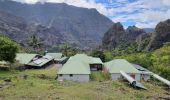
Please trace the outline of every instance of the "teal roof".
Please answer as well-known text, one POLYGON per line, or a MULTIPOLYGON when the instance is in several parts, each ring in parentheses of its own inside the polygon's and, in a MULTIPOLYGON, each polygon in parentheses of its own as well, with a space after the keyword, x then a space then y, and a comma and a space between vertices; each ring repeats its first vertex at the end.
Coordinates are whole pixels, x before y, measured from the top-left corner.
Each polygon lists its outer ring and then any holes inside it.
POLYGON ((120 71, 123 71, 127 73, 141 73, 135 68, 134 67, 131 63, 130 63, 124 59, 117 59, 113 60, 109 62, 107 62, 104 64, 107 69, 108 69, 110 73, 120 73, 120 71))
POLYGON ((90 71, 90 65, 88 64, 101 64, 99 63, 103 64, 101 60, 99 59, 101 58, 96 58, 88 56, 85 54, 77 54, 74 56, 70 57, 68 61, 66 62, 58 73, 59 74, 88 74, 92 73, 90 71))
POLYGON ((19 61, 19 63, 24 64, 28 64, 31 60, 37 56, 39 55, 37 54, 33 54, 21 53, 17 53, 16 58, 17 61, 19 61))
POLYGON ((59 70, 58 74, 90 74, 90 67, 86 67, 89 66, 87 63, 76 61, 72 60, 68 60, 70 61, 67 61, 67 63, 63 65, 63 67, 59 70))
POLYGON ((34 60, 27 64, 28 65, 32 66, 36 66, 41 67, 46 64, 52 60, 53 60, 53 57, 47 55, 45 56, 44 56, 35 60, 34 60))
POLYGON ((81 62, 88 63, 88 64, 93 62, 91 58, 90 60, 90 57, 85 54, 76 54, 76 55, 71 57, 70 59, 74 60, 72 61, 77 61, 81 62))
POLYGON ((50 55, 52 57, 56 60, 63 58, 62 57, 62 53, 48 53, 45 55, 50 55))
POLYGON ((103 63, 100 58, 93 57, 89 57, 92 59, 92 64, 103 64, 103 63))

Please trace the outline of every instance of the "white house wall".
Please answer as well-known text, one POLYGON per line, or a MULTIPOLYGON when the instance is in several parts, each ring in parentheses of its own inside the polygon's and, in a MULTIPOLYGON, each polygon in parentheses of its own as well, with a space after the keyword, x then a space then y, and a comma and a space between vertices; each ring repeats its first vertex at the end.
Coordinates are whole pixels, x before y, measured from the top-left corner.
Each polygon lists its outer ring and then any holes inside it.
MULTIPOLYGON (((122 75, 120 73, 112 73, 111 75, 111 79, 114 80, 119 80, 117 79, 122 78, 122 75)), ((135 74, 135 80, 140 81, 141 77, 140 78, 140 74, 135 74)), ((130 75, 129 73, 128 75, 130 75)))
POLYGON ((63 74, 62 76, 58 75, 58 80, 69 80, 74 81, 78 81, 82 82, 80 81, 84 82, 88 81, 87 82, 91 79, 90 78, 88 74, 73 74, 71 77, 68 73, 68 76, 67 74, 65 75, 63 74))

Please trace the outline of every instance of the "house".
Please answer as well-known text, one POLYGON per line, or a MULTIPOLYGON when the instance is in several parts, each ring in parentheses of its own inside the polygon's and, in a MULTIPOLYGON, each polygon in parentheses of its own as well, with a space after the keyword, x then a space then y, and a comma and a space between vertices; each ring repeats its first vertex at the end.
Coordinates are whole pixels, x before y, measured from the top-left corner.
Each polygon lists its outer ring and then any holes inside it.
POLYGON ((90 70, 92 71, 96 71, 103 70, 103 63, 100 58, 92 57, 89 58, 92 60, 92 63, 90 63, 90 70))
POLYGON ((101 58, 96 58, 88 56, 84 54, 76 54, 76 55, 69 58, 68 60, 58 72, 58 74, 57 79, 60 80, 65 80, 80 81, 89 81, 90 79, 91 70, 92 71, 97 70, 102 70, 103 68, 103 64, 101 60, 99 59, 101 58))
POLYGON ((71 58, 75 60, 75 61, 84 62, 88 64, 89 64, 91 72, 92 71, 104 70, 103 69, 103 63, 100 58, 97 58, 85 55, 86 54, 77 54, 71 58))
POLYGON ((45 54, 48 55, 54 58, 55 61, 56 59, 56 61, 62 58, 63 56, 63 54, 61 53, 49 53, 45 54))
POLYGON ((25 65, 29 68, 43 68, 53 63, 54 58, 48 55, 44 55, 46 56, 43 56, 39 58, 31 60, 30 62, 25 65))
POLYGON ((86 81, 86 82, 90 80, 90 72, 91 74, 90 69, 88 66, 90 66, 86 63, 73 60, 69 59, 65 65, 64 63, 64 66, 59 70, 57 78, 59 80, 65 80, 80 81, 84 81, 82 82, 86 81))
POLYGON ((16 58, 15 58, 19 63, 24 65, 28 64, 31 60, 36 59, 41 57, 43 57, 37 54, 33 54, 23 53, 17 53, 16 56, 16 58))
POLYGON ((117 79, 121 78, 121 76, 120 71, 124 71, 125 72, 133 78, 138 81, 140 80, 140 75, 141 73, 135 68, 134 67, 132 64, 127 61, 123 59, 116 59, 105 63, 104 65, 108 71, 111 75, 111 79, 113 80, 117 80, 117 79))
POLYGON ((65 64, 67 62, 68 58, 69 57, 65 57, 62 53, 48 53, 45 55, 48 55, 54 58, 54 61, 59 64, 65 64))
POLYGON ((16 60, 21 64, 22 64, 27 68, 40 68, 44 67, 50 63, 52 61, 53 61, 54 58, 50 56, 46 55, 47 56, 42 56, 38 54, 32 54, 22 53, 18 53, 16 57, 16 60))
POLYGON ((152 75, 152 72, 148 70, 147 69, 142 67, 142 66, 136 64, 132 64, 140 73, 141 71, 141 79, 145 80, 145 81, 149 80, 151 75, 152 75))

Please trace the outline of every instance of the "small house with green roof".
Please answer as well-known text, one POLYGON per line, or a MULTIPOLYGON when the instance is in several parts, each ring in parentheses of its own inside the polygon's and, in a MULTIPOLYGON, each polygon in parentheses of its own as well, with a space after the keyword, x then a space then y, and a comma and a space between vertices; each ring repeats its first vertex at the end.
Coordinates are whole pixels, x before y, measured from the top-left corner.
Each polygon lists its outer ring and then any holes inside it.
POLYGON ((73 56, 69 58, 69 59, 58 72, 58 74, 57 79, 60 80, 66 80, 81 81, 89 81, 90 79, 90 75, 92 70, 93 71, 91 66, 95 66, 94 65, 96 66, 92 68, 97 68, 94 70, 102 70, 103 65, 102 64, 104 63, 99 59, 101 58, 96 58, 88 56, 84 54, 77 54, 73 56), (101 66, 99 66, 100 64, 101 66))
POLYGON ((140 76, 141 74, 136 68, 135 69, 133 65, 124 59, 116 59, 105 63, 104 65, 108 71, 111 75, 112 80, 116 80, 120 78, 121 78, 120 70, 121 71, 123 71, 130 75, 131 77, 138 81, 140 80, 140 76))
POLYGON ((92 71, 104 70, 103 69, 103 63, 100 58, 88 56, 85 54, 77 54, 70 59, 74 59, 76 61, 84 62, 89 64, 91 72, 92 71))
POLYGON ((58 72, 58 76, 57 76, 58 78, 56 79, 61 80, 65 80, 80 81, 84 81, 82 82, 86 81, 89 81, 90 79, 90 72, 91 74, 90 69, 91 68, 87 66, 89 66, 87 63, 83 62, 77 61, 70 59, 70 61, 69 59, 65 65, 64 63, 64 65, 58 72))

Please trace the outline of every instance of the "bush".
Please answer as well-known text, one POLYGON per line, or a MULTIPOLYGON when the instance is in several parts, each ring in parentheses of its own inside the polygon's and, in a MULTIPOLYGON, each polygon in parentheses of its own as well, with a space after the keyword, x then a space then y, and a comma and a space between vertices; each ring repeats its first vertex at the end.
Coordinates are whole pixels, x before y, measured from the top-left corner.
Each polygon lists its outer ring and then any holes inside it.
POLYGON ((0 36, 0 61, 5 61, 13 63, 15 59, 16 53, 18 51, 18 47, 17 44, 12 41, 8 38, 4 36, 0 36))

